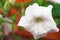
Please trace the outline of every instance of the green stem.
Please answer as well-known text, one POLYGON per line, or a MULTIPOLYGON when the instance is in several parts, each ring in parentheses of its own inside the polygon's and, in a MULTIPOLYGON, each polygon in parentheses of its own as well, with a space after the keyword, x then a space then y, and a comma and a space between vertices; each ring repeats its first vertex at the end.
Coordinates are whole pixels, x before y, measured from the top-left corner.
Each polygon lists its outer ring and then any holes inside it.
POLYGON ((24 11, 25 7, 24 9, 24 3, 21 3, 21 13, 23 17, 25 15, 24 11))

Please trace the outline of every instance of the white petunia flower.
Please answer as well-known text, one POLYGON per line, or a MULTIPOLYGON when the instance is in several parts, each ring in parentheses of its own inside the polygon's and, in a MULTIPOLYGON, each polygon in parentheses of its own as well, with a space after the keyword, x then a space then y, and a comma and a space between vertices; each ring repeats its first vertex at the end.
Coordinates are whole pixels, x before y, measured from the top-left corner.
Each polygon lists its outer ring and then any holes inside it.
POLYGON ((27 31, 31 32, 35 39, 37 39, 41 37, 43 37, 49 32, 58 32, 59 30, 56 25, 55 21, 53 19, 52 14, 52 10, 53 6, 51 5, 50 5, 47 7, 40 6, 36 3, 33 3, 35 4, 28 6, 30 7, 27 7, 25 12, 25 16, 22 16, 18 24, 18 26, 20 26, 24 27, 27 31))
POLYGON ((60 5, 60 0, 46 0, 54 3, 59 3, 60 5))

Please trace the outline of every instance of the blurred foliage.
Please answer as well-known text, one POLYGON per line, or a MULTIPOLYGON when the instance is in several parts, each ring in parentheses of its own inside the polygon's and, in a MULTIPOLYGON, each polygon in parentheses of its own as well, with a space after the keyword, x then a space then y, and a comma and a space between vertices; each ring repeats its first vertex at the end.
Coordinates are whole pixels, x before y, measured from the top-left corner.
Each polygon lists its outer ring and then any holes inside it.
POLYGON ((52 14, 53 12, 53 16, 60 16, 60 4, 51 4, 54 6, 53 9, 52 14))
POLYGON ((0 0, 0 4, 4 5, 5 3, 5 1, 4 0, 0 0))
POLYGON ((18 30, 19 30, 20 33, 23 29, 24 28, 20 26, 18 30))
POLYGON ((60 18, 55 18, 55 23, 56 21, 57 26, 60 26, 60 18))
POLYGON ((40 40, 42 40, 42 38, 37 39, 40 40))
POLYGON ((3 23, 4 21, 1 17, 0 19, 0 23, 3 23))
POLYGON ((16 15, 13 15, 12 18, 12 20, 16 22, 16 15))
POLYGON ((44 1, 45 0, 36 0, 36 3, 40 4, 38 5, 43 5, 44 1))
POLYGON ((16 3, 14 6, 17 8, 21 7, 20 6, 20 4, 16 3))
POLYGON ((33 38, 31 38, 31 40, 36 40, 33 38))
POLYGON ((7 10, 9 10, 11 7, 11 5, 9 1, 6 1, 4 5, 4 9, 7 10))
POLYGON ((15 24, 12 24, 12 30, 14 33, 15 25, 15 24))

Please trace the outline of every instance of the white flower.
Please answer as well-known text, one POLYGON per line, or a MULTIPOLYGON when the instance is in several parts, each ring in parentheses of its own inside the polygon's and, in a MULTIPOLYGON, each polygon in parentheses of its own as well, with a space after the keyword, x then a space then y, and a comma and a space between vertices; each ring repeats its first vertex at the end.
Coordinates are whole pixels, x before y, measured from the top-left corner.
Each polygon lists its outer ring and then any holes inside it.
POLYGON ((23 27, 28 31, 32 33, 35 39, 37 39, 41 37, 43 37, 49 32, 58 32, 59 30, 56 25, 56 24, 53 19, 52 16, 52 10, 53 6, 51 5, 50 5, 47 7, 40 6, 36 3, 33 3, 35 4, 28 6, 30 7, 27 7, 25 12, 25 16, 22 16, 18 24, 18 26, 22 26, 23 27))
POLYGON ((46 0, 54 3, 59 3, 60 5, 60 0, 46 0))

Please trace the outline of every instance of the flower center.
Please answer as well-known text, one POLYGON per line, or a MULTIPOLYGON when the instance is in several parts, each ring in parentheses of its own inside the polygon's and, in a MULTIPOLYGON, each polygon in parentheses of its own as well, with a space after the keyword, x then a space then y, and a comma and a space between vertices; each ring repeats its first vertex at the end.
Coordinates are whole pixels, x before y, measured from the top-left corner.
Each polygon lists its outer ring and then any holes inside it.
POLYGON ((43 22, 43 19, 41 18, 36 18, 35 21, 36 23, 43 22))

